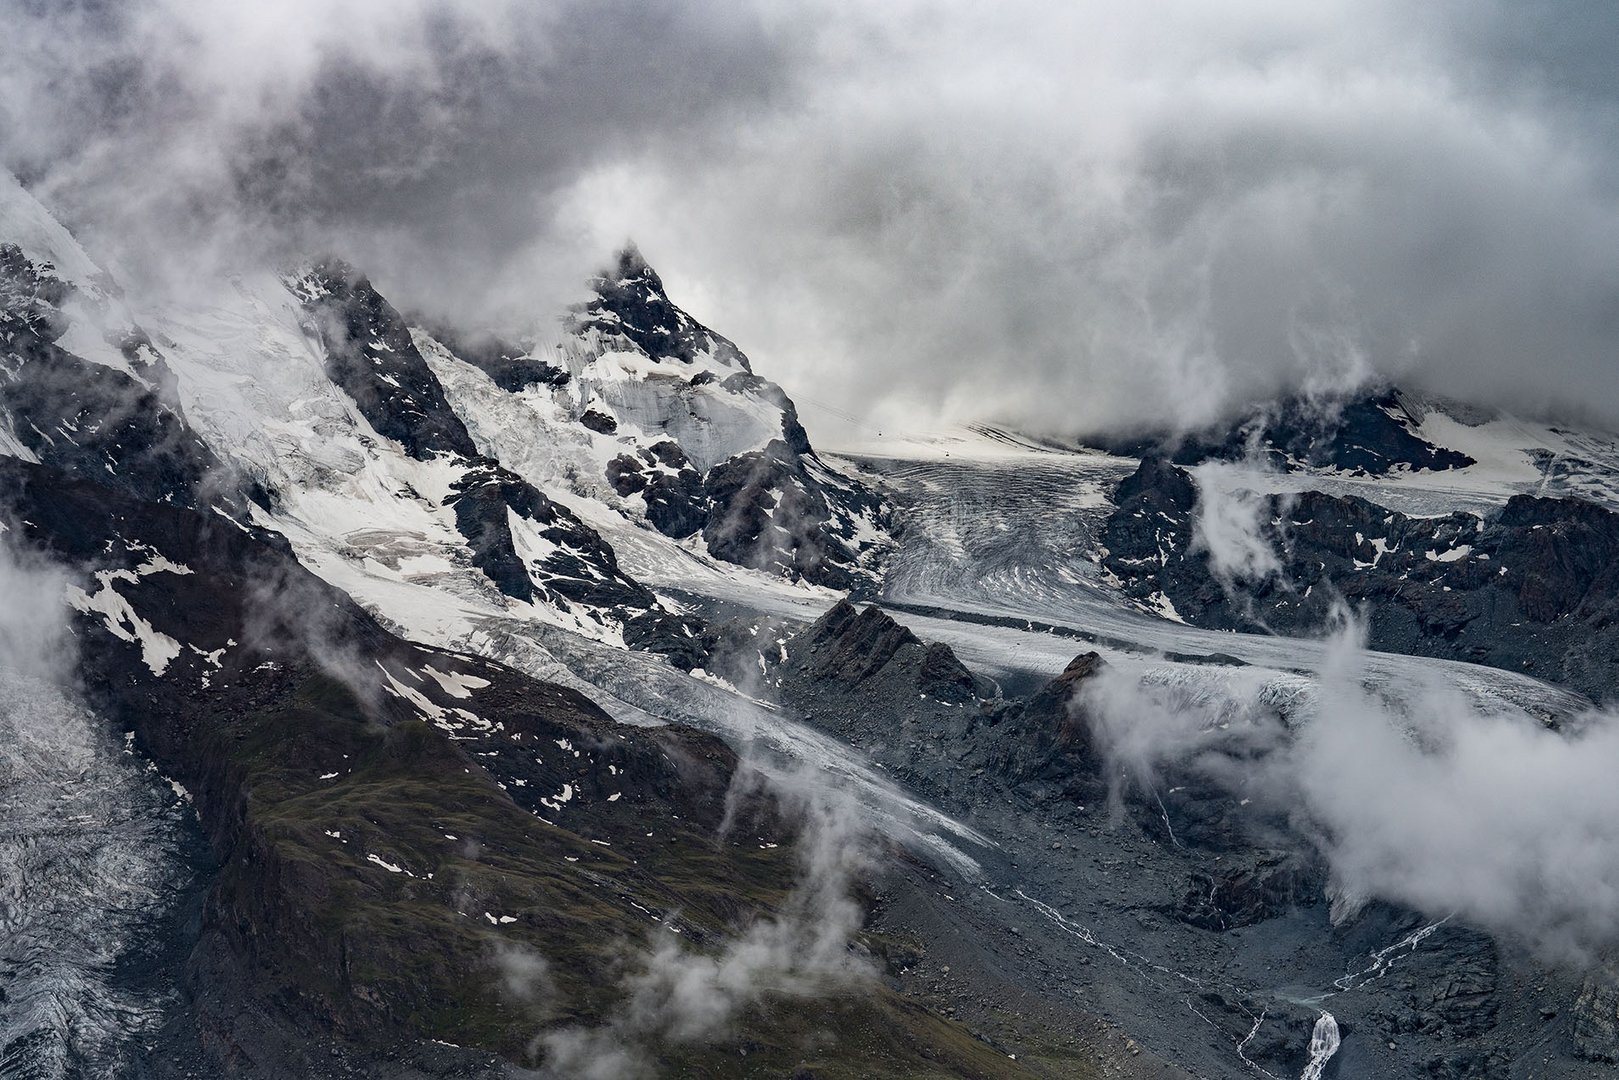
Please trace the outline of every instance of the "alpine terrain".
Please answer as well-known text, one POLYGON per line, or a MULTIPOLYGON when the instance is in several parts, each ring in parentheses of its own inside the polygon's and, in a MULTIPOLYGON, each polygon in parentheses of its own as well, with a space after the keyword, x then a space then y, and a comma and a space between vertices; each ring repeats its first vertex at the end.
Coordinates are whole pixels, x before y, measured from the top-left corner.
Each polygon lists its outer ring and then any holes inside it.
POLYGON ((683 308, 638 248, 607 252, 570 311, 523 336, 414 313, 338 252, 208 281, 181 300, 146 305, 16 178, 0 180, 0 1075, 11 1077, 643 1077, 1578 1078, 1619 1069, 1615 741, 1601 703, 1619 701, 1619 436, 1520 418, 1379 381, 1267 401, 1210 428, 1046 437, 1001 426, 872 431, 821 446, 770 371, 683 308))

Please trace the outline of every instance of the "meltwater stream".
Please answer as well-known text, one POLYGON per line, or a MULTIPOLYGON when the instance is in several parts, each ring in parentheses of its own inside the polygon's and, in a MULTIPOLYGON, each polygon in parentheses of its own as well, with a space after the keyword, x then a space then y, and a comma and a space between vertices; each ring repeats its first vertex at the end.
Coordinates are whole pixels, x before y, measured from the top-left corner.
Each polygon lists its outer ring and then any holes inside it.
POLYGON ((186 807, 149 767, 121 748, 93 717, 48 683, 0 672, 0 1076, 41 1080, 68 1076, 92 1078, 125 1075, 143 1035, 155 1028, 174 1001, 173 966, 156 961, 165 946, 160 931, 191 878, 184 847, 186 807))

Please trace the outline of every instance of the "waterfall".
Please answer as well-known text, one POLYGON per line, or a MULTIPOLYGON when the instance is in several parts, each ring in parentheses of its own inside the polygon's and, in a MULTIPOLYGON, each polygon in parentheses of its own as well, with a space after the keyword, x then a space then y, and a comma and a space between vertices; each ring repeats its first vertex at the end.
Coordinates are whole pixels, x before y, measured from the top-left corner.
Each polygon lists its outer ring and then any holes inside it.
POLYGON ((1313 1028, 1309 1049, 1309 1060, 1299 1080, 1321 1080, 1328 1063, 1340 1047, 1340 1035, 1335 1017, 1330 1012, 1322 1011, 1313 1028))

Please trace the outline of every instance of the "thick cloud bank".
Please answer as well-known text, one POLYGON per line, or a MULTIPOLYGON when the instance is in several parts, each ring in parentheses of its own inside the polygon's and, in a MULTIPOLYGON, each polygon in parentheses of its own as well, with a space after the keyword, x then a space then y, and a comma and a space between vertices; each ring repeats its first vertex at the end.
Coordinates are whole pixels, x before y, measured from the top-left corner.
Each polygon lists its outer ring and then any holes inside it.
POLYGON ((1453 916, 1527 946, 1547 961, 1583 964, 1619 946, 1619 789, 1612 783, 1611 764, 1619 753, 1619 714, 1603 709, 1572 718, 1558 730, 1503 702, 1482 700, 1437 678, 1430 684, 1373 690, 1360 629, 1348 616, 1327 642, 1315 687, 1306 694, 1279 692, 1262 673, 1235 671, 1225 689, 1142 680, 1117 669, 1104 669, 1086 699, 1093 730, 1122 777, 1156 790, 1160 771, 1174 765, 1288 820, 1290 829, 1317 847, 1331 871, 1327 886, 1336 918, 1350 917, 1373 899, 1398 903, 1438 919, 1453 916))
POLYGON ((1523 2, 1409 4, 1248 0, 1106 4, 797 3, 438 3, 422 0, 226 5, 188 0, 0 0, 8 32, 0 51, 0 156, 144 288, 240 258, 336 244, 403 300, 459 319, 531 320, 550 310, 610 247, 632 234, 675 291, 804 399, 866 414, 999 419, 1059 432, 1197 423, 1279 390, 1329 390, 1380 375, 1474 399, 1619 421, 1619 196, 1614 183, 1619 16, 1610 4, 1523 2))

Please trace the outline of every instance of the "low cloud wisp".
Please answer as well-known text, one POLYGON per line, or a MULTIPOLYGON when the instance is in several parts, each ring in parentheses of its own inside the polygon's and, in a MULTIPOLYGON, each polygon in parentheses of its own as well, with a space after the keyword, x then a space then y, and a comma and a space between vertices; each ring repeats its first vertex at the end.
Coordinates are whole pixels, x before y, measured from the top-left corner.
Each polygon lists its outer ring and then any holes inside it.
MULTIPOLYGON (((797 840, 800 880, 776 914, 756 922, 713 954, 688 948, 679 935, 665 928, 657 934, 657 943, 622 984, 623 1002, 605 1025, 595 1028, 566 1028, 543 1036, 547 1069, 574 1080, 602 1080, 653 1075, 654 1050, 661 1043, 688 1043, 719 1035, 748 1008, 766 997, 816 997, 862 981, 872 975, 868 965, 849 949, 864 915, 851 890, 857 875, 870 864, 869 837, 857 801, 811 769, 792 772, 771 769, 767 789, 799 823, 797 840)), ((766 776, 743 762, 733 782, 733 798, 764 787, 766 776)))
POLYGON ((1479 698, 1438 679, 1398 688, 1377 683, 1367 663, 1361 628, 1347 617, 1328 641, 1314 685, 1237 671, 1223 687, 1196 689, 1105 669, 1085 699, 1093 727, 1117 774, 1149 790, 1166 767, 1188 769, 1227 792, 1289 820, 1295 839, 1306 838, 1326 859, 1335 918, 1348 918, 1373 899, 1408 906, 1437 918, 1451 915, 1526 945, 1553 962, 1582 963, 1619 943, 1619 793, 1612 781, 1611 764, 1619 753, 1619 714, 1594 710, 1554 727, 1515 706, 1479 698))

